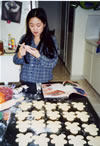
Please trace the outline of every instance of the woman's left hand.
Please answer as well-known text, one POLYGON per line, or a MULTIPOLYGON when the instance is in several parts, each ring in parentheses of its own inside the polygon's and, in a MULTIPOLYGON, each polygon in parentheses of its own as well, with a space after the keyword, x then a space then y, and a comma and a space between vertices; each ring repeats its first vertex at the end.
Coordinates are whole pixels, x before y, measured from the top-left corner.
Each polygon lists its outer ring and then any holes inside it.
POLYGON ((41 57, 40 56, 40 55, 39 51, 35 48, 31 48, 30 46, 26 45, 25 46, 26 51, 32 55, 33 56, 37 58, 41 57))

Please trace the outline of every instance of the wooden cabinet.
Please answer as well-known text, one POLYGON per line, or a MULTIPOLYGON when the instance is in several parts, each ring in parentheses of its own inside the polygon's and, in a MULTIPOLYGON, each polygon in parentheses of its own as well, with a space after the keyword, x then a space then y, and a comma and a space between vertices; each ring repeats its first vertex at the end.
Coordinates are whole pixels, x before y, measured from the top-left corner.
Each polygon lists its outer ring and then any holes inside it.
POLYGON ((6 82, 4 83, 13 82, 18 82, 19 80, 20 69, 20 65, 15 65, 13 62, 13 55, 9 54, 11 55, 6 54, 8 55, 4 55, 0 56, 0 82, 6 82))
POLYGON ((86 47, 84 61, 84 71, 83 75, 84 73, 84 78, 89 82, 96 91, 100 94, 100 53, 96 53, 96 50, 97 46, 96 41, 92 41, 94 40, 86 42, 86 47))

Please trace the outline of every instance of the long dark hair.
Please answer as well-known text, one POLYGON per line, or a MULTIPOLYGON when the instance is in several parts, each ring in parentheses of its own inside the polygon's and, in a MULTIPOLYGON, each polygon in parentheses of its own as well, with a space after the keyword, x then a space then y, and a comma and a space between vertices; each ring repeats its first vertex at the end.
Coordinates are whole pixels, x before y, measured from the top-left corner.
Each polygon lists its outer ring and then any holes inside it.
POLYGON ((37 48, 39 51, 41 47, 42 49, 43 50, 41 50, 46 57, 50 58, 54 58, 55 54, 57 54, 57 52, 55 44, 52 36, 49 30, 48 22, 47 21, 47 17, 45 12, 43 8, 34 8, 36 9, 32 9, 28 14, 26 20, 26 33, 24 39, 23 38, 22 42, 26 42, 24 43, 30 45, 31 43, 32 37, 33 35, 31 31, 30 32, 29 24, 29 20, 34 17, 36 17, 40 19, 45 25, 44 29, 40 37, 40 42, 37 48), (41 46, 42 44, 42 47, 41 46))

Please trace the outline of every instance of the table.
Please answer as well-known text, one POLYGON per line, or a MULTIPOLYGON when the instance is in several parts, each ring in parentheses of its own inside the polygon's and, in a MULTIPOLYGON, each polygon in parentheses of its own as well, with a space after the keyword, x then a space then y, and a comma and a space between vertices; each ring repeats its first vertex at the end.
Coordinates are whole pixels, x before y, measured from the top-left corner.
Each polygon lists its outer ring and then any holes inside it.
MULTIPOLYGON (((66 141, 64 146, 71 146, 70 142, 69 135, 73 136, 82 135, 86 143, 85 146, 88 146, 89 140, 87 138, 88 136, 95 137, 96 137, 96 135, 100 136, 100 120, 98 116, 92 106, 87 98, 80 95, 73 94, 67 99, 42 99, 45 103, 49 102, 53 104, 54 102, 56 105, 56 110, 52 110, 54 111, 58 111, 60 115, 60 117, 56 120, 62 122, 61 123, 61 126, 59 130, 56 132, 48 131, 46 128, 47 132, 45 131, 42 133, 46 133, 48 135, 46 136, 49 140, 48 146, 54 146, 52 142, 51 144, 52 140, 51 135, 54 134, 58 136, 62 133, 63 134, 65 135, 65 141, 66 141), (88 113, 89 117, 88 121, 83 121, 78 118, 73 119, 75 120, 69 121, 69 120, 64 118, 63 116, 63 112, 62 110, 58 108, 58 103, 66 103, 71 106, 70 107, 68 111, 76 113, 78 110, 73 106, 75 101, 75 103, 83 103, 85 105, 84 110, 80 110, 79 112, 83 112, 84 111, 88 113), (66 122, 70 122, 72 123, 76 122, 79 123, 80 131, 79 129, 78 133, 73 133, 68 129, 64 128, 66 127, 65 124, 66 122), (86 132, 84 127, 83 124, 95 124, 98 129, 97 134, 86 132)), ((15 142, 16 136, 19 132, 20 133, 18 129, 16 127, 16 123, 17 121, 15 117, 15 113, 12 113, 10 122, 6 133, 4 143, 10 143, 8 144, 12 146, 16 146, 19 145, 15 142)), ((23 132, 25 134, 29 132, 31 132, 33 136, 36 135, 41 135, 42 132, 38 133, 39 134, 35 134, 35 130, 30 128, 28 128, 27 131, 23 132)), ((47 116, 47 112, 44 108, 45 116, 43 117, 45 121, 45 125, 47 126, 47 121, 48 121, 51 119, 47 116)), ((33 142, 35 141, 33 141, 29 143, 29 146, 38 146, 33 142)), ((41 111, 36 109, 35 110, 34 105, 30 110, 29 108, 30 113, 34 110, 41 111)), ((53 121, 54 122, 55 120, 50 120, 53 121)), ((37 101, 39 102, 42 100, 37 101)), ((66 110, 65 112, 67 112, 66 110)), ((28 118, 29 120, 29 117, 28 118)))
POLYGON ((31 96, 27 94, 24 95, 24 99, 20 104, 20 102, 15 105, 11 110, 11 114, 7 128, 5 131, 1 145, 8 146, 18 146, 18 140, 20 139, 17 134, 21 133, 21 134, 20 138, 22 136, 25 142, 20 144, 22 146, 26 144, 26 145, 31 146, 38 146, 40 140, 42 144, 44 138, 44 142, 48 142, 41 145, 40 143, 40 146, 54 146, 56 142, 56 146, 59 146, 59 143, 60 143, 60 146, 68 146, 72 146, 73 141, 76 142, 75 146, 79 146, 79 142, 78 145, 77 142, 81 141, 80 144, 84 143, 84 146, 89 146, 89 144, 95 142, 93 141, 97 140, 95 146, 99 146, 97 144, 99 143, 98 140, 100 141, 100 120, 94 109, 89 101, 87 97, 74 93, 72 93, 69 97, 65 98, 43 98, 42 92, 41 91, 41 96, 37 98, 36 99, 36 94, 35 96, 31 96), (22 111, 23 113, 28 112, 28 115, 23 119, 17 118, 16 114, 19 110, 21 115, 22 111), (28 127, 23 131, 22 127, 19 128, 19 122, 21 119, 24 123, 21 124, 25 124, 27 120, 28 122, 28 127), (25 109, 26 107, 23 109, 21 105, 24 104, 22 103, 30 104, 29 108, 25 109), (33 126, 36 124, 41 121, 43 121, 41 126, 33 126), (41 110, 43 115, 39 117, 37 117, 38 113, 41 113, 41 110), (91 128, 95 130, 88 131, 88 127, 93 127, 91 128), (25 141, 26 137, 28 137, 29 142, 25 141), (72 129, 69 128, 71 124, 75 125, 72 125, 72 129), (85 114, 87 118, 83 119, 85 114), (83 113, 83 115, 80 119, 80 114, 81 116, 83 113), (58 126, 58 130, 57 128, 55 129, 56 126, 58 126), (50 116, 52 112, 52 116, 50 118, 50 116), (68 115, 70 112, 71 116, 68 115), (61 138, 63 139, 61 143, 61 138), (43 124, 43 128, 41 128, 42 126, 43 124), (78 129, 78 131, 76 130, 74 129, 78 129), (58 144, 57 145, 58 140, 59 142, 58 144), (49 106, 49 111, 48 109, 49 106), (17 138, 17 143, 16 141, 17 138), (42 141, 41 140, 42 137, 42 141))

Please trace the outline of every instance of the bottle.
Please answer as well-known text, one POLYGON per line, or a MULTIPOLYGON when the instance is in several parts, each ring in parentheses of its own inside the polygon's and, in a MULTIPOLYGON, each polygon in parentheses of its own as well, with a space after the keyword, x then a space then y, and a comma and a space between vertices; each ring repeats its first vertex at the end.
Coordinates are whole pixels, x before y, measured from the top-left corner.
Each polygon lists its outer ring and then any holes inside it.
POLYGON ((11 46, 12 50, 15 49, 15 38, 11 38, 11 46))
POLYGON ((8 49, 12 49, 11 44, 11 34, 8 34, 8 49))

